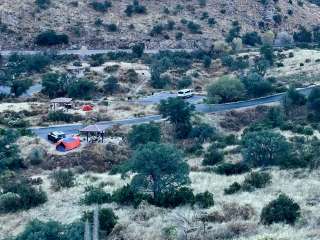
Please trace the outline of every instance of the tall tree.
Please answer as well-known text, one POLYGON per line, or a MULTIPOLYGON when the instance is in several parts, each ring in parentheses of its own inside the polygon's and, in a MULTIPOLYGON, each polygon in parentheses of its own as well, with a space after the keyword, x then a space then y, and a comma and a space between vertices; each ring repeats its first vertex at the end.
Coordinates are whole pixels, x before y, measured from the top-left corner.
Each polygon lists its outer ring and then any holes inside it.
POLYGON ((184 185, 189 183, 189 169, 188 165, 184 160, 180 151, 179 151, 172 145, 153 143, 148 143, 141 147, 134 152, 131 169, 138 174, 136 174, 132 181, 132 185, 140 189, 151 192, 156 201, 163 194, 175 190, 184 185))
POLYGON ((160 102, 159 109, 160 115, 161 113, 163 117, 167 117, 170 121, 175 127, 176 137, 182 139, 187 137, 192 128, 191 121, 190 122, 193 110, 194 112, 194 106, 189 104, 189 103, 180 98, 170 98, 167 100, 163 100, 160 102))

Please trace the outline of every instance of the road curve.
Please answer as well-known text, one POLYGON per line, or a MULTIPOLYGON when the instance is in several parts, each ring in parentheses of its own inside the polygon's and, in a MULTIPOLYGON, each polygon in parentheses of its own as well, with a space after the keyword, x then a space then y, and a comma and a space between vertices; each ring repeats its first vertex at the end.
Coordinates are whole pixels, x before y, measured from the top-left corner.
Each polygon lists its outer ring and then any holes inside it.
MULTIPOLYGON (((281 100, 285 93, 280 93, 273 95, 249 100, 230 103, 218 104, 195 104, 196 111, 204 113, 215 113, 234 110, 242 108, 251 107, 273 103, 281 101, 281 100)), ((45 127, 38 127, 30 128, 36 135, 42 138, 47 138, 48 133, 52 131, 62 131, 69 135, 78 133, 84 126, 83 124, 66 124, 64 125, 57 125, 45 127)), ((116 125, 133 125, 137 124, 148 123, 152 121, 161 121, 162 119, 161 115, 149 115, 149 116, 134 118, 110 121, 99 122, 95 123, 104 127, 109 128, 116 125)), ((318 87, 318 85, 314 85, 305 88, 297 89, 298 91, 307 96, 313 88, 318 87)))

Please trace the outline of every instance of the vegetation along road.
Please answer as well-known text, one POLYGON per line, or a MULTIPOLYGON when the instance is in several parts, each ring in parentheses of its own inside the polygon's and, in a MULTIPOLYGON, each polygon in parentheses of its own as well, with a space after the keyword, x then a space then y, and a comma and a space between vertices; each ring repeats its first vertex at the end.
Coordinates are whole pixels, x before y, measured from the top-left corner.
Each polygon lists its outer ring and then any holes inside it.
MULTIPOLYGON (((218 104, 195 104, 195 107, 198 112, 207 113, 212 113, 235 110, 240 108, 253 107, 268 104, 281 101, 282 98, 285 93, 277 94, 259 98, 249 100, 230 103, 218 104)), ((85 126, 82 124, 68 124, 64 125, 57 125, 46 127, 36 127, 31 129, 35 134, 42 138, 46 138, 48 133, 52 131, 62 131, 67 134, 76 134, 80 129, 85 126)), ((97 122, 96 124, 107 128, 111 127, 115 125, 132 125, 146 123, 153 121, 159 121, 163 118, 159 115, 151 115, 149 116, 118 120, 113 121, 101 122, 97 122)), ((304 88, 299 89, 297 90, 305 95, 308 95, 314 87, 319 85, 314 85, 304 88)))

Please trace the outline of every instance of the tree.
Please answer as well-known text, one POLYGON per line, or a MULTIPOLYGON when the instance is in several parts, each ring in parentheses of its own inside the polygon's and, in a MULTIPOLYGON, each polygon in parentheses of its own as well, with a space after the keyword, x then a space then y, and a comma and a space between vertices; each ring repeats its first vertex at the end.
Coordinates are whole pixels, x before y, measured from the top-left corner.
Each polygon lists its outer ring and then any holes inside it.
POLYGON ((300 106, 301 106, 305 105, 307 101, 305 96, 297 91, 293 86, 290 86, 290 87, 284 96, 282 100, 282 104, 284 108, 287 113, 296 108, 300 106))
POLYGON ((296 203, 290 198, 284 194, 280 194, 278 198, 272 201, 263 208, 261 214, 261 222, 264 224, 269 225, 273 223, 279 223, 294 224, 296 221, 300 216, 300 206, 296 203))
POLYGON ((313 111, 316 115, 318 118, 320 115, 320 88, 318 87, 314 88, 313 88, 309 96, 308 97, 308 101, 307 99, 308 104, 308 108, 313 111))
POLYGON ((271 83, 267 80, 266 80, 260 75, 257 73, 253 72, 241 78, 241 80, 245 86, 246 89, 248 94, 251 96, 255 97, 259 97, 271 92, 272 91, 272 87, 271 83))
POLYGON ((140 189, 151 192, 156 202, 159 198, 160 200, 161 194, 173 191, 184 185, 189 183, 189 168, 187 163, 183 160, 182 155, 174 146, 165 144, 151 143, 147 143, 136 150, 133 155, 132 162, 132 170, 137 173, 132 180, 132 185, 140 189))
POLYGON ((11 130, 7 130, 1 135, 0 136, 0 173, 4 171, 5 170, 13 170, 18 169, 23 167, 23 163, 18 146, 15 143, 16 140, 18 136, 16 132, 11 130))
POLYGON ((72 81, 68 87, 68 96, 72 98, 86 99, 90 99, 95 89, 95 85, 94 82, 84 79, 78 79, 73 81, 72 81))
POLYGON ((242 82, 237 78, 232 77, 228 76, 225 76, 221 78, 216 82, 208 86, 207 93, 208 101, 211 103, 222 103, 236 101, 242 99, 244 94, 244 86, 242 82))
POLYGON ((189 134, 192 128, 192 126, 190 121, 192 113, 194 110, 194 106, 191 105, 187 102, 180 98, 170 98, 167 100, 163 100, 160 102, 159 109, 160 114, 164 117, 167 117, 170 121, 175 127, 176 135, 179 138, 186 138, 189 134))
POLYGON ((141 58, 144 52, 145 48, 145 44, 143 43, 140 43, 133 45, 132 49, 132 53, 138 58, 141 58))
POLYGON ((58 34, 54 31, 52 30, 50 30, 39 34, 36 38, 35 43, 40 46, 52 46, 62 44, 68 44, 69 42, 69 37, 65 34, 58 34))
POLYGON ((273 65, 275 57, 274 52, 274 50, 272 46, 270 45, 264 45, 260 48, 260 52, 261 56, 271 64, 269 65, 273 65))
POLYGON ((251 32, 247 33, 242 36, 242 40, 243 44, 249 45, 250 46, 254 46, 258 44, 261 44, 261 38, 257 32, 251 32))
POLYGON ((283 136, 278 133, 270 131, 260 131, 256 132, 250 132, 245 135, 243 139, 243 153, 245 161, 254 166, 260 166, 281 165, 291 156, 290 145, 283 136))
POLYGON ((312 41, 312 32, 308 31, 304 26, 300 26, 298 32, 294 32, 293 37, 294 41, 300 43, 311 43, 312 41))
POLYGON ((111 95, 119 91, 120 87, 119 82, 118 84, 118 79, 116 77, 113 76, 109 77, 109 78, 105 80, 103 88, 105 92, 111 95))
POLYGON ((66 75, 62 75, 57 73, 47 73, 49 74, 45 74, 42 78, 42 93, 46 94, 47 95, 51 98, 60 97, 65 96, 67 93, 67 86, 70 80, 66 75))
POLYGON ((202 164, 205 166, 209 165, 212 166, 223 161, 224 160, 224 156, 223 152, 219 151, 214 144, 210 146, 207 153, 205 155, 202 164))
POLYGON ((40 8, 42 9, 46 9, 50 6, 51 2, 51 0, 35 0, 36 5, 40 8))
POLYGON ((32 80, 30 79, 26 79, 24 80, 13 80, 11 88, 11 93, 12 93, 17 97, 18 97, 27 91, 32 85, 32 80))
POLYGON ((128 140, 131 147, 135 148, 140 145, 145 144, 149 142, 154 142, 158 143, 160 142, 161 134, 160 128, 157 124, 151 123, 149 124, 142 124, 133 126, 131 130, 128 135, 128 140))

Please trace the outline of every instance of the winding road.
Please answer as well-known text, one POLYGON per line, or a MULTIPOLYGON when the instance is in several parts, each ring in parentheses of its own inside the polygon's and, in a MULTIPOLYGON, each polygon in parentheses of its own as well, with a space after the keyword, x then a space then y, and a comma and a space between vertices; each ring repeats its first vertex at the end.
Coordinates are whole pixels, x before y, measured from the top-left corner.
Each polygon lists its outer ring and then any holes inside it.
MULTIPOLYGON (((281 101, 281 100, 285 93, 281 93, 272 95, 255 99, 230 103, 218 104, 200 104, 194 103, 196 111, 204 113, 215 113, 234 110, 249 107, 254 107, 258 106, 277 102, 281 101)), ((36 135, 42 138, 46 139, 49 132, 54 131, 61 131, 67 134, 76 134, 85 126, 82 124, 66 124, 64 125, 57 125, 45 127, 38 127, 30 128, 36 135)), ((95 123, 104 128, 109 128, 116 125, 133 125, 137 124, 148 123, 152 121, 159 121, 163 120, 161 115, 152 115, 144 117, 132 118, 112 121, 100 122, 95 123)), ((318 87, 318 85, 314 85, 305 88, 297 89, 301 94, 308 95, 314 87, 318 87)), ((158 98, 151 98, 154 99, 150 102, 155 103, 160 102, 160 100, 165 98, 162 97, 158 98)), ((174 97, 174 94, 169 94, 165 97, 174 97)), ((192 98, 199 100, 199 96, 195 96, 192 98)), ((193 99, 189 99, 189 102, 193 102, 193 99)), ((150 100, 151 97, 145 98, 150 100)))

